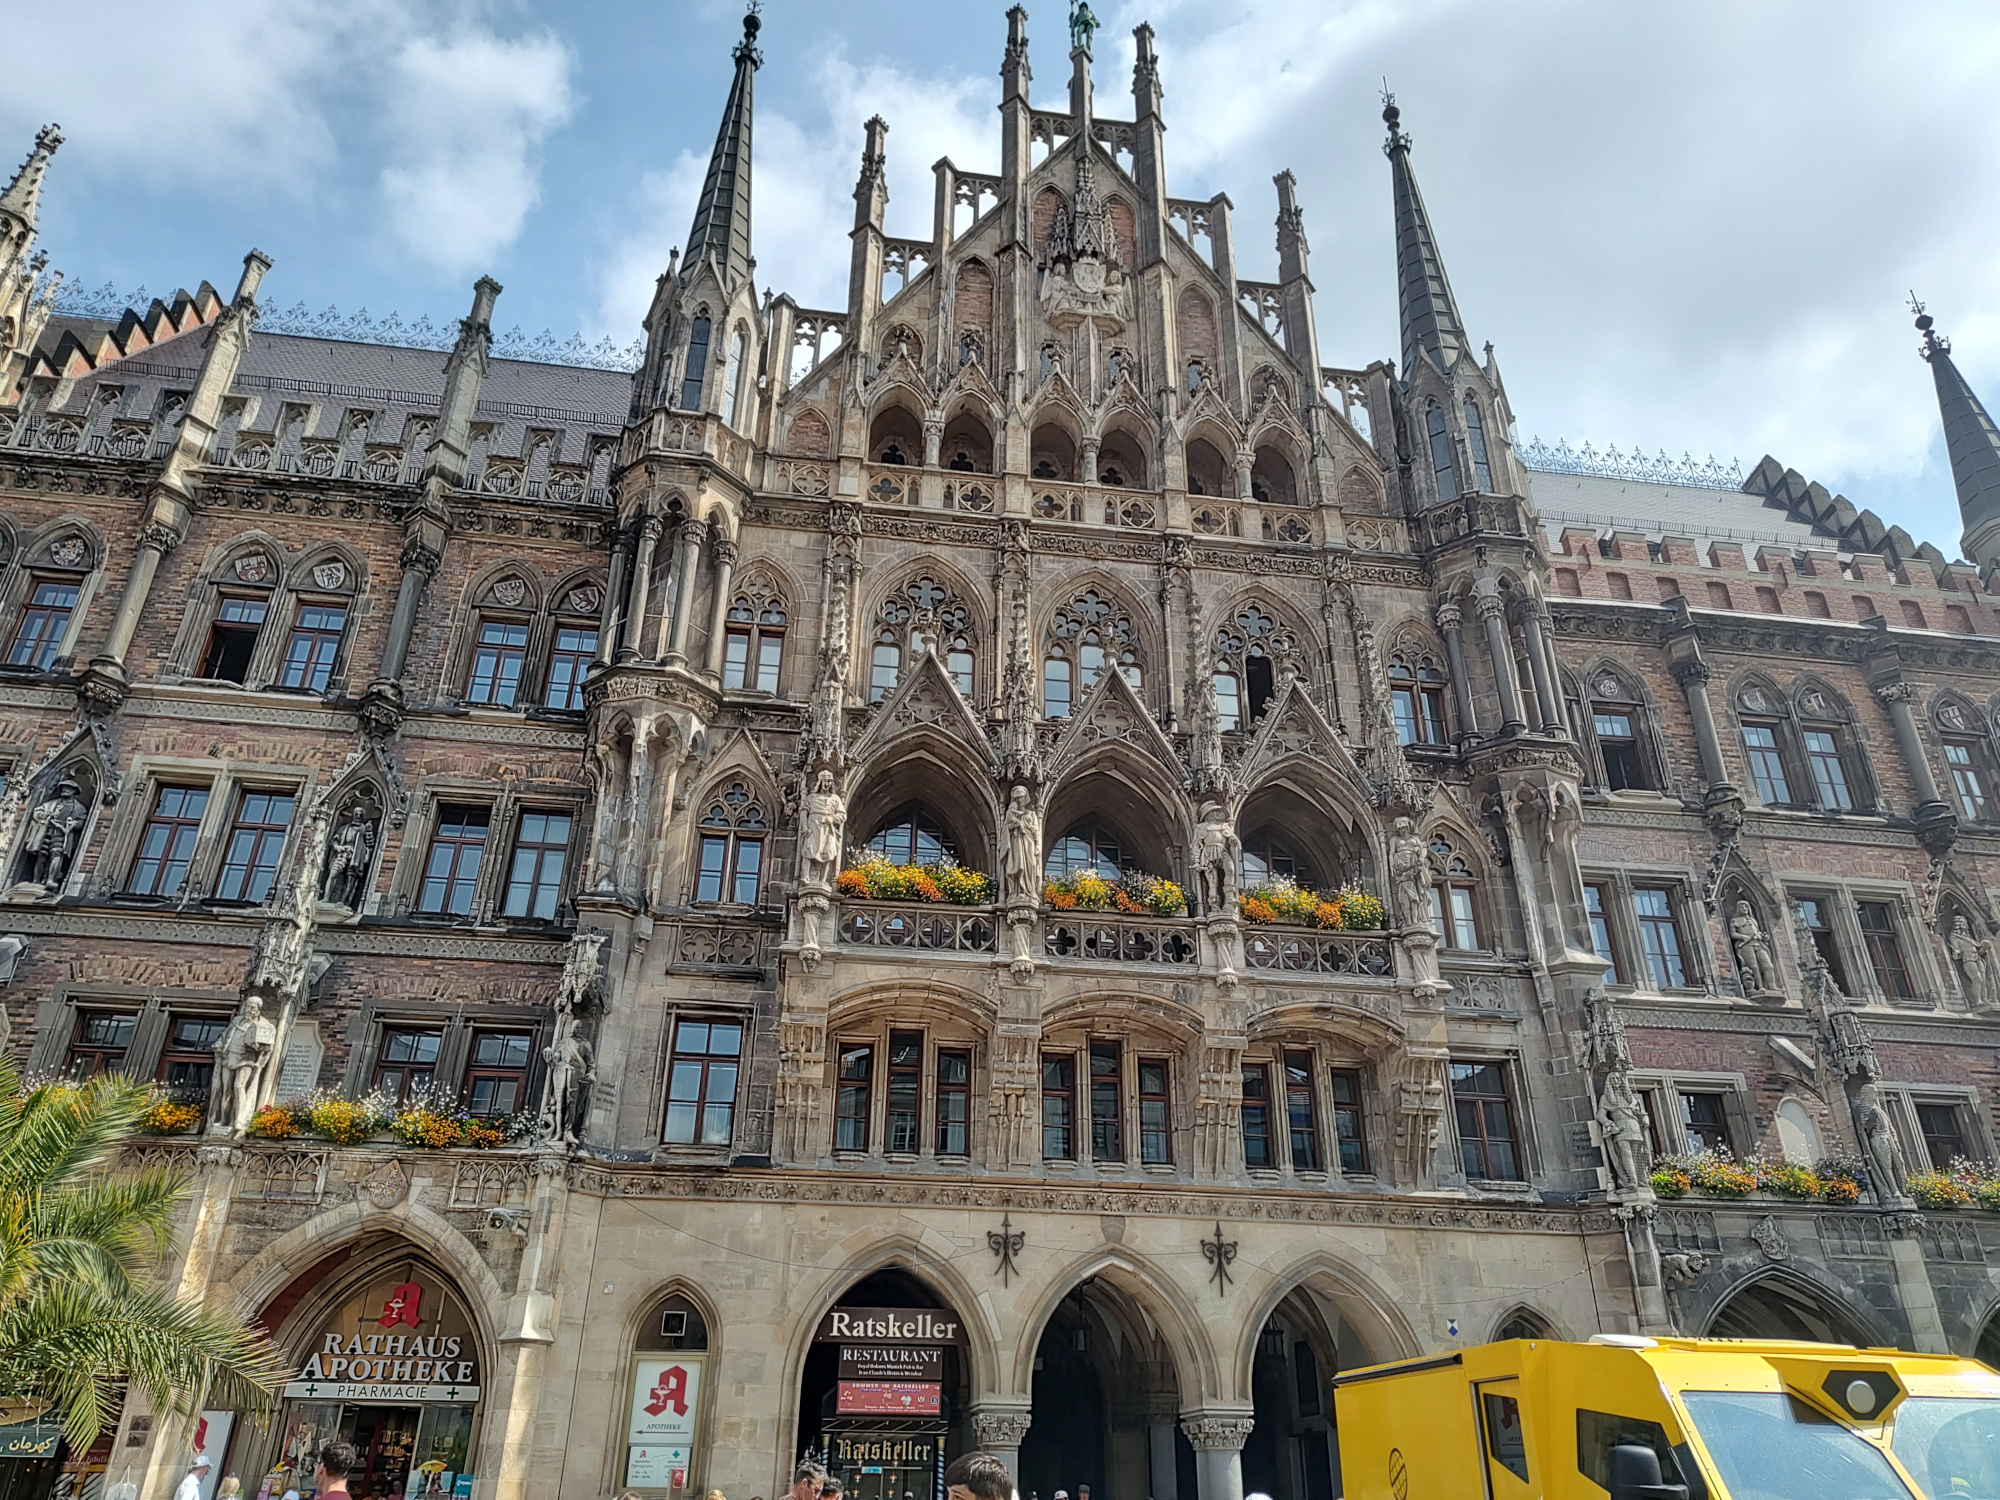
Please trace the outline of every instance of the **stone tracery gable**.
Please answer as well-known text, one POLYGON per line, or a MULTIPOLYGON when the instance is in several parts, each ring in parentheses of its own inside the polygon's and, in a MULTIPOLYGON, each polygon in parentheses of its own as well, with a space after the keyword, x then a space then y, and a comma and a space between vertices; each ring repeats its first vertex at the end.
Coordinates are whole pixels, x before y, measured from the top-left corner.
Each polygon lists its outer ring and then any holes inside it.
POLYGON ((972 748, 989 773, 997 767, 997 757, 990 738, 934 652, 926 651, 906 670, 876 710, 868 728, 853 752, 853 761, 862 767, 899 737, 914 730, 927 729, 944 733, 972 748))
POLYGON ((1344 742, 1298 679, 1284 683, 1236 767, 1237 807, 1273 771, 1285 762, 1301 757, 1330 772, 1345 783, 1360 807, 1374 803, 1374 790, 1344 742))
POLYGON ((1147 755, 1171 772, 1177 782, 1185 772, 1175 747, 1158 726, 1143 701, 1122 674, 1108 665, 1058 738, 1049 762, 1049 778, 1052 782, 1091 751, 1108 744, 1125 744, 1147 755))

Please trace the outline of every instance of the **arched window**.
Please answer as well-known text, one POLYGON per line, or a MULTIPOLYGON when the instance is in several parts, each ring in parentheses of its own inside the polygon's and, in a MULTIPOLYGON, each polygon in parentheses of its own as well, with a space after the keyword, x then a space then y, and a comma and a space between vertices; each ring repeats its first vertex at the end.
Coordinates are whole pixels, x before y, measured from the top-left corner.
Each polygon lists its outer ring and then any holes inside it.
POLYGON ((1845 706, 1826 691, 1810 684, 1796 694, 1797 725, 1805 770, 1811 779, 1815 805, 1823 811, 1846 812, 1873 804, 1862 758, 1856 748, 1845 706))
POLYGON ((1241 866, 1241 879, 1244 886, 1255 886, 1276 878, 1289 878, 1306 888, 1317 888, 1320 883, 1318 873, 1305 858, 1298 855, 1273 827, 1266 825, 1244 839, 1241 866))
POLYGON ((1388 666, 1392 708, 1401 744, 1443 746, 1449 742, 1444 705, 1445 676, 1431 653, 1410 648, 1392 653, 1388 666))
POLYGON ((1994 816, 1994 780, 1990 743, 1977 709, 1953 699, 1944 699, 1935 711, 1946 765, 1950 774, 1954 802, 1962 820, 1969 822, 1984 822, 1994 816))
POLYGON ((1761 803, 1767 806, 1797 806, 1783 707, 1772 692, 1752 683, 1737 694, 1739 721, 1748 766, 1761 803))
POLYGON ((1600 671, 1591 682, 1591 718, 1601 766, 1601 785, 1612 791, 1658 788, 1650 757, 1640 739, 1645 715, 1636 692, 1611 670, 1600 671))
POLYGON ((1290 460, 1277 447, 1265 446, 1255 450, 1252 471, 1252 498, 1263 504, 1293 505, 1300 503, 1294 470, 1290 460))
POLYGON ((1143 686, 1143 673, 1136 645, 1137 631, 1129 615, 1117 604, 1091 588, 1057 610, 1051 625, 1044 660, 1044 714, 1049 718, 1067 717, 1077 700, 1093 686, 1108 665, 1117 668, 1135 690, 1143 686))
POLYGON ((1459 492, 1446 420, 1441 408, 1434 404, 1427 409, 1426 419, 1430 454, 1440 501, 1455 499, 1459 492))
POLYGON ((1440 834, 1432 838, 1430 846, 1433 877, 1431 900, 1432 927, 1447 948, 1462 950, 1477 950, 1483 948, 1475 898, 1476 879, 1470 865, 1440 834))
POLYGON ((724 423, 733 425, 739 404, 743 401, 748 370, 746 358, 746 333, 740 326, 732 337, 725 376, 727 381, 724 398, 720 414, 724 423))
POLYGON ((771 693, 778 692, 783 645, 789 618, 782 601, 771 595, 738 594, 726 614, 723 686, 729 689, 751 689, 771 693))
POLYGON ((1051 846, 1045 859, 1045 877, 1051 879, 1062 879, 1072 875, 1093 871, 1107 880, 1115 880, 1126 870, 1133 867, 1122 839, 1108 825, 1093 819, 1075 825, 1051 846))
POLYGON ((737 781, 710 803, 699 824, 700 853, 695 896, 697 902, 756 905, 759 899, 767 825, 760 807, 744 783, 737 781))
POLYGON ((970 698, 975 690, 976 637, 971 609, 952 589, 929 573, 910 578, 901 589, 884 599, 877 612, 878 628, 871 654, 869 702, 879 704, 899 680, 906 648, 914 654, 922 644, 931 646, 961 693, 970 698))
POLYGON ((1254 603, 1240 609, 1216 633, 1218 660, 1215 679, 1218 704, 1225 732, 1255 721, 1265 710, 1275 692, 1277 661, 1293 657, 1297 644, 1276 618, 1254 603))
POLYGON ((1491 471, 1479 408, 1474 398, 1467 396, 1464 405, 1464 417, 1474 474, 1475 486, 1478 491, 1491 493, 1493 487, 1491 471))
POLYGON ((679 405, 682 410, 699 410, 705 377, 711 331, 711 319, 704 313, 696 317, 693 322, 687 351, 679 405))
POLYGON ((919 804, 909 804, 894 814, 866 841, 865 848, 896 865, 931 865, 957 861, 958 853, 953 840, 940 822, 919 804))
POLYGON ((1233 492, 1227 466, 1220 451, 1206 439, 1197 437, 1188 443, 1185 454, 1187 487, 1190 494, 1214 497, 1221 497, 1233 492))

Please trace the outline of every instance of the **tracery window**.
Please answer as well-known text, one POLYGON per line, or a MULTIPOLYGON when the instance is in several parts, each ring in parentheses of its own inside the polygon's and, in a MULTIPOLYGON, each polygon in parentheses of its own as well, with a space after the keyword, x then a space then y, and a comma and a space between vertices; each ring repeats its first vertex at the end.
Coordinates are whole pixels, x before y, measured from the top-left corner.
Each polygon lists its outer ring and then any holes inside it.
POLYGON ((1434 404, 1427 409, 1426 419, 1430 456, 1439 497, 1442 502, 1456 498, 1459 492, 1446 418, 1441 408, 1434 404))
POLYGON ((1809 686, 1797 694, 1800 743, 1804 753, 1804 767, 1811 780, 1815 803, 1821 810, 1842 812, 1854 810, 1869 803, 1868 786, 1844 706, 1822 689, 1809 686))
POLYGON ((1472 460, 1476 490, 1490 493, 1493 488, 1492 476, 1479 408, 1475 399, 1468 395, 1464 404, 1464 416, 1469 448, 1472 460))
POLYGON ((751 689, 771 693, 778 692, 783 645, 789 618, 782 601, 774 596, 747 592, 736 595, 726 614, 723 684, 726 689, 751 689))
POLYGON ((1430 846, 1433 875, 1430 899, 1433 928, 1448 949, 1477 950, 1482 947, 1475 897, 1477 878, 1468 861, 1441 834, 1432 838, 1430 846))
POLYGON ((1392 708, 1400 742, 1405 745, 1445 745, 1449 740, 1444 707, 1445 675, 1432 654, 1415 647, 1392 652, 1387 668, 1392 708))
POLYGON ((1275 878, 1291 879, 1308 888, 1316 888, 1320 883, 1318 872, 1270 827, 1266 826, 1243 839, 1243 853, 1241 861, 1241 881, 1246 886, 1254 886, 1275 878))
POLYGON ((1293 657, 1297 644, 1281 623, 1254 603, 1243 608, 1218 630, 1216 639, 1217 659, 1214 680, 1222 730, 1230 732, 1256 720, 1264 711, 1275 692, 1277 660, 1293 657))
POLYGON ((1784 729, 1778 705, 1771 694, 1754 683, 1738 693, 1739 720, 1748 764, 1760 800, 1767 806, 1790 806, 1795 800, 1783 737, 1784 729))
POLYGON ((1051 718, 1067 717, 1108 665, 1121 672, 1135 691, 1143 687, 1143 670, 1137 647, 1137 627, 1122 606, 1091 588, 1055 612, 1045 649, 1043 672, 1044 715, 1051 718))
POLYGON ((877 629, 870 657, 869 702, 880 703, 900 680, 906 649, 913 655, 922 643, 930 644, 962 695, 972 696, 975 685, 976 639, 971 608, 945 584, 926 572, 910 579, 901 589, 885 598, 877 612, 877 629))
POLYGON ((767 825, 760 806, 744 783, 737 780, 710 803, 699 824, 700 849, 695 898, 698 903, 726 902, 754 906, 758 902, 763 869, 767 825))

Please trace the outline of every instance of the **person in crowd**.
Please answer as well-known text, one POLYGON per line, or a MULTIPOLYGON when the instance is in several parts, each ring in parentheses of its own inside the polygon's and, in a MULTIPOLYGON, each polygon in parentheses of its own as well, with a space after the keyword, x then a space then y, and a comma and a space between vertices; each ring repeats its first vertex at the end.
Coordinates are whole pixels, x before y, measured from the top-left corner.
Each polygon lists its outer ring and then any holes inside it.
POLYGON ((974 1451, 961 1455, 948 1466, 944 1475, 947 1500, 1017 1500, 1013 1477, 999 1459, 985 1452, 974 1451))
POLYGON ((201 1488, 212 1469, 212 1461, 207 1453, 197 1453, 187 1473, 176 1490, 174 1500, 201 1500, 201 1488))
POLYGON ((324 1446, 319 1453, 314 1473, 314 1486, 317 1500, 328 1500, 337 1495, 347 1500, 349 1479, 358 1462, 355 1447, 346 1441, 335 1441, 324 1446))
POLYGON ((839 1500, 843 1493, 844 1488, 843 1481, 836 1475, 829 1474, 822 1485, 820 1493, 820 1500, 839 1500))
POLYGON ((825 1469, 818 1462, 809 1459, 800 1461, 794 1471, 791 1487, 788 1492, 788 1500, 820 1500, 821 1491, 828 1477, 825 1469))

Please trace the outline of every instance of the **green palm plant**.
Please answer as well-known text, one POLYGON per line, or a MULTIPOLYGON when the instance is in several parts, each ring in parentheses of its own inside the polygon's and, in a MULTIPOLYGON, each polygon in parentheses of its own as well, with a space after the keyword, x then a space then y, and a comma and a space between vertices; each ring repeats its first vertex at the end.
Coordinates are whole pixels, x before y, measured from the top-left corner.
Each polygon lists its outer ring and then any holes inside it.
POLYGON ((114 1174, 114 1158, 151 1100, 150 1088, 117 1076, 25 1088, 14 1065, 0 1058, 0 1421, 59 1410, 71 1452, 87 1451, 128 1385, 159 1409, 194 1410, 211 1403, 257 1410, 285 1378, 285 1364, 268 1339, 239 1320, 161 1287, 157 1275, 173 1245, 176 1214, 192 1185, 186 1175, 159 1169, 114 1174))

